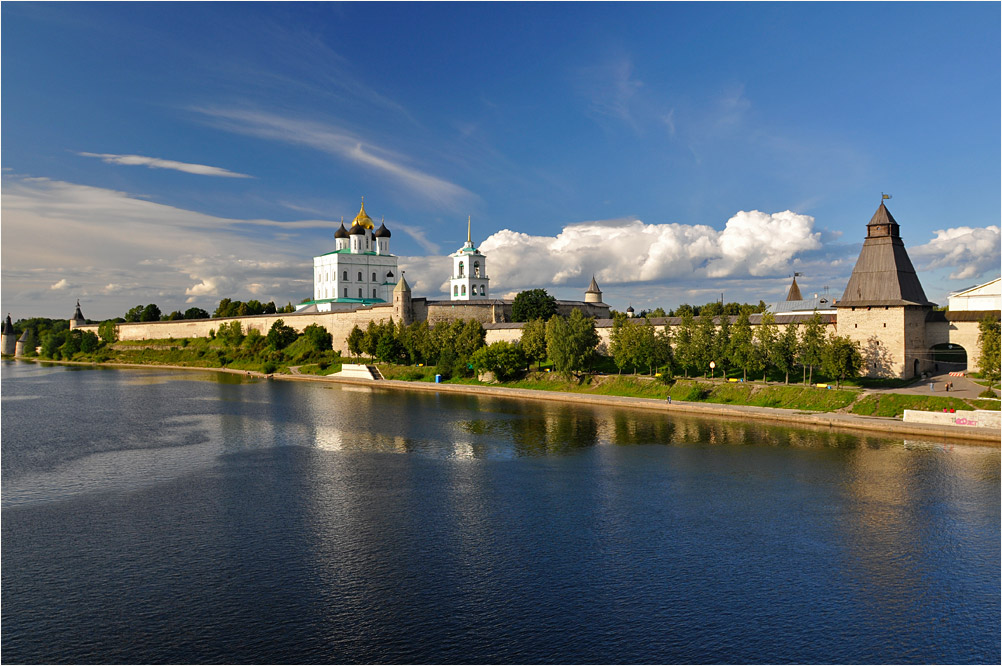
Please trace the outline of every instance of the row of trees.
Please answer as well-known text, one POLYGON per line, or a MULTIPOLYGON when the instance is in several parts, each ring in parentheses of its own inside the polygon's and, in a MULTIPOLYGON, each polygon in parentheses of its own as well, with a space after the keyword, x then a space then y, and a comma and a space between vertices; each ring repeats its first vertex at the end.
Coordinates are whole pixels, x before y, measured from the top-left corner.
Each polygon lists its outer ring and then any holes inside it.
POLYGON ((846 378, 858 375, 864 361, 858 345, 847 337, 825 332, 825 325, 820 315, 815 314, 800 332, 797 326, 786 326, 781 332, 772 313, 764 313, 760 325, 752 329, 749 312, 741 312, 733 326, 729 316, 720 317, 719 326, 705 309, 697 319, 688 311, 682 315, 682 322, 672 333, 667 326, 659 330, 647 320, 632 320, 620 315, 616 316, 610 336, 610 354, 618 368, 647 369, 652 375, 657 368, 670 374, 678 373, 707 375, 719 368, 723 375, 740 369, 745 380, 750 373, 761 373, 764 381, 770 369, 783 374, 787 384, 791 373, 798 365, 804 370, 804 383, 811 383, 815 368, 820 368, 840 386, 846 378))
POLYGON ((295 312, 295 307, 290 302, 285 306, 277 307, 273 300, 265 304, 257 300, 244 301, 235 301, 227 298, 222 299, 212 315, 202 308, 192 307, 184 311, 176 310, 165 315, 156 304, 138 305, 128 310, 120 321, 131 322, 144 322, 186 320, 216 318, 265 314, 290 313, 295 312))
POLYGON ((424 321, 405 326, 399 322, 370 322, 365 330, 355 325, 347 338, 348 350, 354 356, 367 356, 384 362, 432 365, 444 376, 467 376, 480 371, 491 371, 500 378, 507 379, 526 369, 534 362, 539 363, 548 358, 552 361, 556 371, 567 374, 587 370, 594 360, 599 339, 593 320, 574 309, 569 317, 551 316, 548 321, 538 318, 525 325, 520 342, 515 343, 501 342, 485 345, 486 331, 477 320, 439 322, 431 326, 424 321))

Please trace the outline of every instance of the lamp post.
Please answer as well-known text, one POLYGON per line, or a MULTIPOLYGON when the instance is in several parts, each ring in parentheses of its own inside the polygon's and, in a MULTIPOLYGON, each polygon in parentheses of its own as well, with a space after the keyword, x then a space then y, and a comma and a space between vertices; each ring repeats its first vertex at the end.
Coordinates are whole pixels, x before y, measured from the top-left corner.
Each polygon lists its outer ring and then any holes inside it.
POLYGON ((715 372, 714 374, 715 367, 716 365, 714 361, 711 361, 709 365, 709 366, 711 370, 711 379, 715 378, 715 372))

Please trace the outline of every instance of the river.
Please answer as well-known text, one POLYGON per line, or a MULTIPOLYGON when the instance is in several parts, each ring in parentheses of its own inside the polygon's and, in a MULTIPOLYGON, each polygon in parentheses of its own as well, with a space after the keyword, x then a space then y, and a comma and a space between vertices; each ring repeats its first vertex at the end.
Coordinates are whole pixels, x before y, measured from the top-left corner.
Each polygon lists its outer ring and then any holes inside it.
POLYGON ((2 365, 2 660, 9 663, 306 663, 789 663, 998 663, 1000 659, 1000 450, 993 448, 823 432, 596 406, 253 379, 215 372, 65 367, 6 361, 2 365))

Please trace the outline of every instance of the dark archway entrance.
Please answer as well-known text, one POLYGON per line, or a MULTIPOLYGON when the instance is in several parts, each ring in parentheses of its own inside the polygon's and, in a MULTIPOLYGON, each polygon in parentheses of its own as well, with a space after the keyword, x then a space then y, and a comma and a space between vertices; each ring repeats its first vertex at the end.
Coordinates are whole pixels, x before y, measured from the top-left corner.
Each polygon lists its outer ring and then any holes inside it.
POLYGON ((955 343, 941 343, 930 348, 930 356, 936 372, 945 372, 966 370, 968 363, 968 356, 966 350, 961 346, 955 343))

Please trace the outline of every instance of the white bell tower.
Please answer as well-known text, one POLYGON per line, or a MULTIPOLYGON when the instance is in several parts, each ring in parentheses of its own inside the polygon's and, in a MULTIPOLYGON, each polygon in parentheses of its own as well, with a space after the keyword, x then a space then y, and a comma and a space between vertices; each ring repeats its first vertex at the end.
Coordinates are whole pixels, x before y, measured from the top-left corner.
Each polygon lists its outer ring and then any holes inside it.
POLYGON ((450 279, 451 301, 463 301, 485 299, 489 298, 489 279, 486 269, 486 257, 473 245, 471 235, 471 218, 468 216, 468 231, 467 240, 464 246, 454 254, 450 255, 453 259, 453 271, 450 279))

